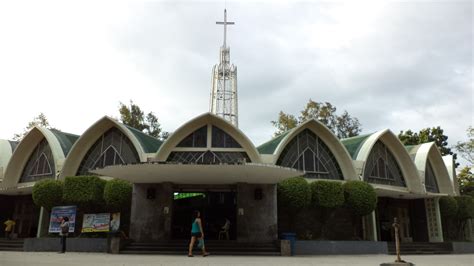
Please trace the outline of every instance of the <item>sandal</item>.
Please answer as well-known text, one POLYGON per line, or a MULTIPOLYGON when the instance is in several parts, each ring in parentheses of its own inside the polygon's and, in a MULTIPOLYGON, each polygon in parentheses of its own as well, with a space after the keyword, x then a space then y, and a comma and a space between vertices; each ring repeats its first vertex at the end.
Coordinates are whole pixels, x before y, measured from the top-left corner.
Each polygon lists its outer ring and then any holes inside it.
POLYGON ((195 257, 191 254, 188 254, 188 257, 195 257))
POLYGON ((205 257, 210 255, 210 253, 205 253, 201 256, 205 257))

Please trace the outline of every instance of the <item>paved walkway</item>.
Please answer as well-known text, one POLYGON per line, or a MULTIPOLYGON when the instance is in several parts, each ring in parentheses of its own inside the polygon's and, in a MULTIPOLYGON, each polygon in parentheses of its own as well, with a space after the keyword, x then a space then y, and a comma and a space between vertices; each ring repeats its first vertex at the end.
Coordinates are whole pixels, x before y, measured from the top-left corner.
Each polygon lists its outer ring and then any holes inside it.
MULTIPOLYGON (((244 266, 250 265, 255 266, 263 266, 269 265, 273 266, 290 265, 338 265, 363 266, 378 265, 382 262, 388 262, 393 261, 394 256, 381 255, 350 255, 328 256, 309 256, 287 257, 239 256, 212 256, 203 258, 198 256, 191 258, 184 256, 150 255, 115 255, 99 253, 78 253, 72 252, 64 254, 60 254, 49 252, 0 252, 0 266, 21 266, 25 265, 44 266, 92 266, 96 265, 103 266, 135 265, 140 266, 151 265, 176 266, 180 265, 199 266, 209 265, 216 266, 221 265, 244 266)), ((415 255, 402 257, 404 259, 414 263, 418 266, 435 266, 474 265, 474 254, 467 255, 415 255)))

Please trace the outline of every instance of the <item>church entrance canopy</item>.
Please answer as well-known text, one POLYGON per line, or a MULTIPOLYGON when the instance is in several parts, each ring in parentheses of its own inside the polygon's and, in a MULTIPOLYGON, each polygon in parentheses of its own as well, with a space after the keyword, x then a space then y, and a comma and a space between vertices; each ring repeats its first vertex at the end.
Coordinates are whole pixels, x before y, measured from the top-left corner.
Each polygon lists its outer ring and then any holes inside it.
POLYGON ((241 183, 264 184, 275 184, 287 178, 304 175, 303 173, 295 169, 270 165, 248 163, 240 164, 215 164, 211 165, 197 164, 181 164, 160 162, 158 163, 150 163, 127 165, 120 165, 108 166, 104 168, 90 171, 97 174, 130 181, 132 183, 154 183, 171 182, 177 184, 232 184, 241 183))

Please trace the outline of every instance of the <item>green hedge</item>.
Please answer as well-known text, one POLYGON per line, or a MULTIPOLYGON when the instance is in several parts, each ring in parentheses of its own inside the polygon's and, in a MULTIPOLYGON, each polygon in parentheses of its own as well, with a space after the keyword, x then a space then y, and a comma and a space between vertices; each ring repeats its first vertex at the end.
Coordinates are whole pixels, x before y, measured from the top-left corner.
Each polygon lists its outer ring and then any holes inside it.
POLYGON ((99 205, 103 203, 103 194, 106 181, 101 179, 96 176, 75 176, 71 177, 66 177, 64 183, 64 190, 63 197, 64 201, 68 204, 72 204, 76 205, 80 207, 86 207, 95 206, 99 205))
POLYGON ((280 182, 277 187, 278 195, 278 204, 291 210, 296 211, 309 205, 311 201, 311 190, 309 185, 307 181, 302 177, 297 177, 293 178, 290 178, 280 182))
POLYGON ((350 209, 353 213, 360 216, 364 216, 369 214, 374 211, 377 205, 377 196, 374 188, 369 184, 365 182, 361 181, 357 181, 348 181, 343 185, 345 200, 346 207, 350 209))
POLYGON ((107 182, 104 189, 103 197, 108 207, 110 208, 119 210, 129 208, 131 200, 132 192, 132 186, 129 182, 122 180, 114 179, 107 182))
POLYGON ((36 182, 32 190, 32 197, 35 204, 39 206, 43 207, 47 209, 51 209, 52 207, 57 206, 62 204, 63 192, 63 182, 58 180, 48 179, 44 179, 36 182))
POLYGON ((463 195, 465 196, 461 196, 455 197, 458 206, 457 215, 456 215, 458 220, 465 220, 474 218, 474 200, 471 196, 463 195))
POLYGON ((312 205, 327 208, 336 208, 342 206, 344 203, 345 198, 344 197, 344 192, 343 188, 342 183, 334 181, 326 181, 322 180, 320 181, 315 181, 310 184, 311 189, 311 193, 312 205))
POLYGON ((445 217, 455 217, 458 211, 458 205, 457 201, 454 197, 450 196, 445 196, 447 197, 441 197, 439 201, 440 211, 442 216, 445 217))

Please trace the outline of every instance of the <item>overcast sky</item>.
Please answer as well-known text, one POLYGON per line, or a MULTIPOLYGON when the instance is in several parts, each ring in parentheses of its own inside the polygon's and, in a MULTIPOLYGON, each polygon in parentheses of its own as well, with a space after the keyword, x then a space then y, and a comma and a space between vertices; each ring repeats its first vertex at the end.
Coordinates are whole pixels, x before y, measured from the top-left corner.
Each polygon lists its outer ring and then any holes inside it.
MULTIPOLYGON (((396 133, 403 129, 418 129, 440 125, 449 137, 449 145, 466 138, 466 128, 473 123, 473 5, 472 1, 456 2, 369 2, 349 3, 303 2, 227 1, 228 18, 237 24, 229 27, 228 38, 232 61, 238 68, 239 126, 257 146, 269 139, 274 131, 270 121, 275 120, 280 110, 297 115, 310 98, 316 101, 330 101, 341 113, 344 109, 361 121, 364 134, 387 128, 396 133)), ((145 111, 155 111, 164 130, 173 131, 188 120, 208 111, 212 67, 218 60, 219 47, 222 43, 222 27, 214 23, 223 19, 224 2, 156 1, 33 1, 1 1, 0 9, 0 138, 9 139, 41 112, 45 113, 51 125, 63 131, 80 134, 104 115, 118 117, 118 103, 132 100, 145 111)))

